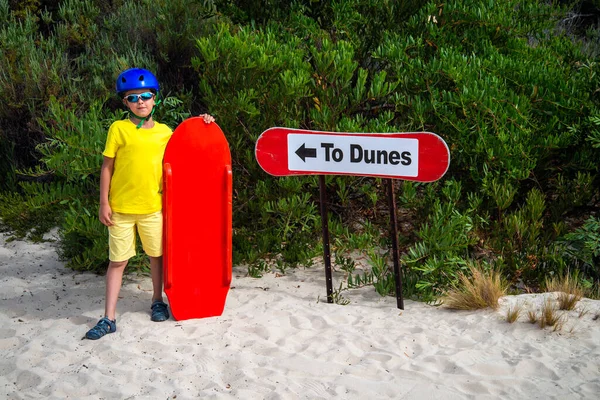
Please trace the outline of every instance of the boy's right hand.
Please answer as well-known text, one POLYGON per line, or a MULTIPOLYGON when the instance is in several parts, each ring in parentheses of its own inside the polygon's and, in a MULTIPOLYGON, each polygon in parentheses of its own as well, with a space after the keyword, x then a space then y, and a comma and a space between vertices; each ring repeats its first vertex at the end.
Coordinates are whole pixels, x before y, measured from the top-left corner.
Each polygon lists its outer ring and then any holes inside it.
POLYGON ((212 115, 208 114, 202 114, 198 116, 202 118, 203 118, 204 122, 208 124, 209 124, 215 121, 215 119, 212 115))
POLYGON ((108 227, 113 225, 113 223, 111 219, 112 215, 112 210, 110 206, 111 205, 105 204, 107 205, 100 205, 99 214, 99 218, 101 223, 108 227))

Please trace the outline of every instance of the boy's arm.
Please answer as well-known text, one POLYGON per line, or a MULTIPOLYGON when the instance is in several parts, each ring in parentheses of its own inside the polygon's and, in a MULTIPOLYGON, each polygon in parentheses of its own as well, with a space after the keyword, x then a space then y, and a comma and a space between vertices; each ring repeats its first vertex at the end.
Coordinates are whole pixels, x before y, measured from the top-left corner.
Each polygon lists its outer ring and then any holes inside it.
POLYGON ((113 224, 111 219, 112 215, 112 210, 109 203, 108 197, 111 179, 113 174, 114 166, 114 158, 104 156, 100 176, 100 201, 99 216, 100 222, 107 226, 112 226, 113 224))

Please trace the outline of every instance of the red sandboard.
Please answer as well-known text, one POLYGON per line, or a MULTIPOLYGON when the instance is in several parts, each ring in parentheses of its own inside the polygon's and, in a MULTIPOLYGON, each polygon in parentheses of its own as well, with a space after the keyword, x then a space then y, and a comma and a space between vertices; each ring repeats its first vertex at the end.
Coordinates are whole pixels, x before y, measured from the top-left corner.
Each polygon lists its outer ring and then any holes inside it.
POLYGON ((177 320, 218 316, 222 314, 231 281, 232 264, 232 176, 230 151, 226 138, 216 123, 206 124, 202 118, 194 117, 184 121, 175 130, 166 148, 163 165, 163 179, 164 253, 163 257, 164 287, 173 316, 177 320))

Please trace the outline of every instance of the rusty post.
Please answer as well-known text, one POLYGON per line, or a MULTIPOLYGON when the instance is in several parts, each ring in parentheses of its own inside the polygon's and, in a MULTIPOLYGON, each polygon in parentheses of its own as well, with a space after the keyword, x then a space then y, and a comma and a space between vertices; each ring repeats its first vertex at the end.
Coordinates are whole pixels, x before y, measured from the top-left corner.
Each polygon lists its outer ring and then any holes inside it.
POLYGON ((320 209, 322 225, 323 249, 326 279, 327 293, 327 303, 333 303, 333 288, 332 279, 331 260, 330 245, 328 225, 328 216, 327 199, 325 179, 324 175, 320 175, 319 178, 320 200, 320 209))
POLYGON ((402 279, 401 270, 399 264, 398 234, 397 223, 397 210, 395 198, 394 183, 393 179, 388 179, 388 200, 390 216, 391 233, 393 257, 395 281, 395 286, 397 303, 397 307, 403 310, 404 308, 402 285, 402 279))

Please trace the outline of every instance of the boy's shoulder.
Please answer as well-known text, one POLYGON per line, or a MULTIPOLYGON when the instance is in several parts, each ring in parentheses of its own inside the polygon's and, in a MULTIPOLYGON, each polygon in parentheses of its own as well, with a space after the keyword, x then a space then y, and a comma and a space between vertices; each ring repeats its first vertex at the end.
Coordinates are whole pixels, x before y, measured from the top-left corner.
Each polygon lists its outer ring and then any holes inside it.
POLYGON ((110 129, 120 129, 125 128, 128 126, 133 125, 130 121, 126 119, 121 119, 123 120, 117 120, 111 123, 110 129))

